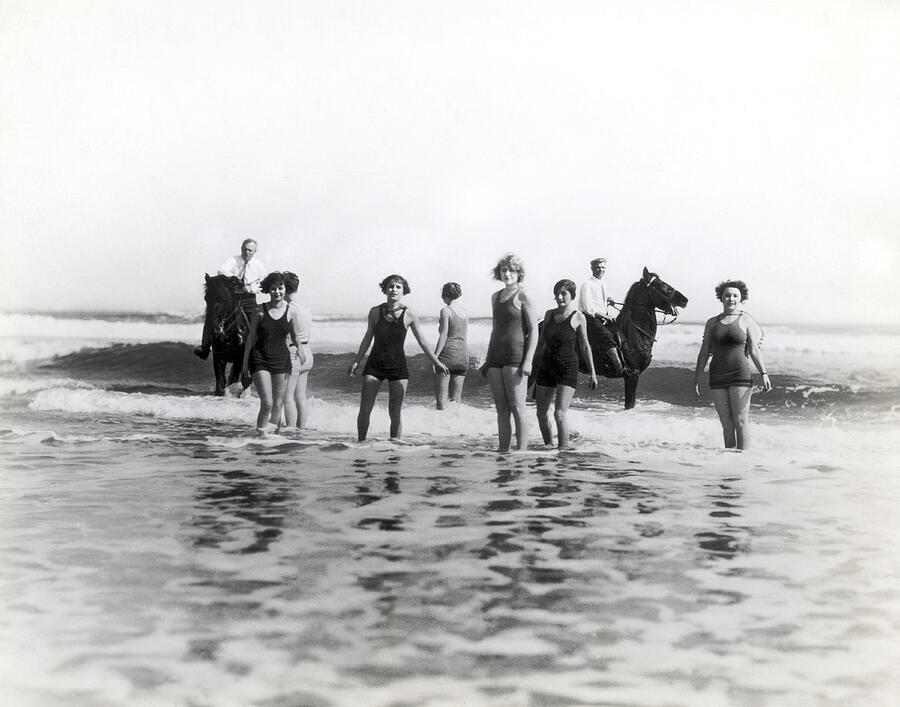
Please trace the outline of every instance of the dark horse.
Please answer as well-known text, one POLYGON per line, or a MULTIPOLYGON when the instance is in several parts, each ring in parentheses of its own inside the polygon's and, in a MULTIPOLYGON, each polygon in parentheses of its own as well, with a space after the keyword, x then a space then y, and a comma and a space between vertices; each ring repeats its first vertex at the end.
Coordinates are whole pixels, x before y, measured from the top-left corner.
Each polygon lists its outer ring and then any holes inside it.
MULTIPOLYGON (((657 274, 648 271, 645 267, 641 278, 630 287, 615 323, 620 354, 624 365, 624 379, 625 409, 631 409, 635 406, 639 375, 650 365, 657 328, 657 313, 677 317, 677 307, 686 307, 688 300, 683 294, 659 278, 657 274)), ((607 374, 599 352, 594 352, 595 368, 600 373, 607 374)))
POLYGON ((205 297, 207 305, 207 318, 211 333, 211 343, 215 381, 215 395, 222 396, 225 392, 225 388, 241 379, 245 343, 249 330, 249 314, 255 306, 255 298, 244 291, 243 285, 238 277, 223 275, 210 276, 206 274, 205 297), (231 363, 231 369, 226 382, 226 366, 231 363))

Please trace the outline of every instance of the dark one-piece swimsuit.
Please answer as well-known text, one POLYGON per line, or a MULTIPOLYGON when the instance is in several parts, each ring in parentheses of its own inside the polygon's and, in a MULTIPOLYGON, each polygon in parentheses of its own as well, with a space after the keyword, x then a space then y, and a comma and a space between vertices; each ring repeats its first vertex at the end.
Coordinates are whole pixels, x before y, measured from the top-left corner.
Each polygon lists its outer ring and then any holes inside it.
POLYGON ((711 389, 723 389, 734 386, 745 387, 752 387, 752 376, 747 351, 747 333, 739 326, 740 314, 734 321, 728 324, 717 322, 712 328, 710 333, 712 358, 710 363, 709 376, 709 385, 711 389))
POLYGON ((556 322, 553 314, 545 319, 543 337, 544 348, 539 369, 536 376, 536 383, 540 386, 555 387, 559 385, 565 385, 573 388, 577 386, 578 376, 578 356, 576 346, 576 339, 577 333, 570 323, 575 311, 562 321, 556 322))
POLYGON ((263 311, 257 325, 256 338, 250 359, 251 372, 262 370, 267 371, 272 374, 291 374, 291 354, 286 342, 292 326, 288 316, 289 304, 279 319, 272 318, 267 307, 263 306, 263 311))
POLYGON ((392 381, 408 379, 409 375, 404 350, 404 344, 408 328, 402 322, 407 307, 402 307, 393 319, 387 319, 388 313, 386 303, 379 306, 378 319, 374 329, 374 342, 363 372, 363 376, 372 376, 381 381, 385 380, 392 381))

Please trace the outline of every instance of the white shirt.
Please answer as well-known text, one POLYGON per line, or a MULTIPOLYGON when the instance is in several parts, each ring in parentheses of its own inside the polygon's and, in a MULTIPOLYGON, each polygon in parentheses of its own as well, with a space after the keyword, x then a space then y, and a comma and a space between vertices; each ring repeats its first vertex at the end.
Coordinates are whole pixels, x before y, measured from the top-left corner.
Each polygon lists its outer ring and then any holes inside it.
POLYGON ((609 317, 609 313, 605 286, 601 278, 592 277, 584 282, 579 293, 578 302, 578 308, 583 312, 589 315, 599 314, 605 317, 609 317))
POLYGON ((218 270, 218 274, 233 276, 237 277, 244 282, 245 291, 255 293, 260 292, 260 281, 269 273, 264 264, 256 257, 251 258, 250 262, 245 262, 241 256, 237 255, 228 258, 218 270))

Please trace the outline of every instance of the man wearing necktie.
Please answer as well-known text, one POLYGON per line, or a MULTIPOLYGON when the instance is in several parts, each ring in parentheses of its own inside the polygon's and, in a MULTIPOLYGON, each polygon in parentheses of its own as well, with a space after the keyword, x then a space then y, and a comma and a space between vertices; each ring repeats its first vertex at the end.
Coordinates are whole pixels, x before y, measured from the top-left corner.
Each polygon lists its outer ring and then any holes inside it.
POLYGON ((623 367, 617 351, 615 323, 610 314, 609 305, 614 304, 614 300, 607 296, 603 279, 606 269, 607 258, 598 257, 590 261, 592 277, 583 283, 578 300, 578 308, 586 315, 588 337, 594 358, 596 373, 609 377, 622 377, 623 367))
MULTIPOLYGON (((242 281, 245 292, 249 295, 254 295, 260 292, 260 281, 269 273, 264 264, 255 256, 258 245, 255 239, 247 238, 242 242, 240 255, 229 257, 218 270, 218 274, 236 277, 242 281)), ((210 353, 211 341, 208 311, 204 323, 201 345, 195 348, 193 354, 205 360, 210 353)), ((247 305, 255 305, 255 298, 246 297, 247 305)))

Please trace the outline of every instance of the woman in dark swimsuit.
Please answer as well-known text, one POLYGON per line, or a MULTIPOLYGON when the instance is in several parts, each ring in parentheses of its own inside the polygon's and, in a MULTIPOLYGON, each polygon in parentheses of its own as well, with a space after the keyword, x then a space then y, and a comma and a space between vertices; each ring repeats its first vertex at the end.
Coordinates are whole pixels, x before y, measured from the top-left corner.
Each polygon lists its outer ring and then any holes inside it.
POLYGON ((761 331, 757 323, 743 311, 743 304, 748 298, 748 287, 741 281, 724 281, 715 288, 716 296, 723 304, 723 313, 708 320, 705 326, 703 340, 695 368, 695 392, 699 395, 699 378, 711 356, 709 379, 710 390, 723 430, 725 448, 747 449, 749 445, 749 412, 752 389, 752 377, 748 359, 752 361, 761 375, 764 391, 771 390, 771 383, 765 368, 759 346, 761 331))
POLYGON ((260 400, 260 407, 257 419, 257 434, 264 437, 271 427, 278 424, 288 379, 291 372, 291 355, 287 343, 289 339, 297 346, 299 325, 296 308, 286 302, 284 275, 280 272, 271 272, 260 282, 261 290, 270 295, 270 301, 259 308, 251 319, 249 333, 244 355, 244 370, 252 373, 253 382, 260 400))
POLYGON ((371 308, 368 317, 368 328, 362 340, 355 360, 348 371, 351 376, 356 375, 360 362, 374 340, 363 374, 360 408, 357 420, 358 438, 361 443, 366 439, 372 410, 382 382, 387 379, 389 387, 390 438, 399 439, 402 432, 401 408, 409 378, 404 348, 407 330, 411 329, 423 352, 431 359, 435 369, 447 375, 448 369, 431 350, 420 329, 418 319, 402 302, 403 296, 411 291, 408 282, 402 276, 394 274, 387 277, 379 285, 386 298, 386 303, 371 308))
POLYGON ((437 410, 444 410, 450 402, 461 402, 462 389, 468 365, 467 337, 468 317, 465 310, 452 304, 462 293, 461 288, 456 282, 448 282, 443 286, 441 295, 445 305, 440 311, 439 324, 439 336, 434 352, 450 371, 448 376, 435 369, 434 386, 437 410))
POLYGON ((538 343, 539 360, 536 377, 536 400, 538 421, 544 443, 552 445, 552 432, 549 410, 551 402, 555 399, 554 416, 557 428, 559 449, 567 448, 569 440, 567 412, 576 388, 578 377, 578 352, 575 339, 580 339, 581 346, 590 365, 591 389, 597 389, 597 379, 587 335, 587 325, 584 315, 578 311, 574 301, 576 290, 575 283, 567 278, 557 282, 553 290, 558 308, 546 311, 538 343))
POLYGON ((522 289, 521 284, 525 274, 522 259, 509 252, 497 264, 493 270, 494 279, 501 281, 505 287, 492 295, 492 329, 485 363, 481 367, 482 374, 488 378, 497 413, 500 453, 509 451, 512 435, 511 416, 514 420, 518 450, 526 450, 528 442, 528 428, 526 412, 526 395, 537 339, 537 320, 533 304, 522 289))

